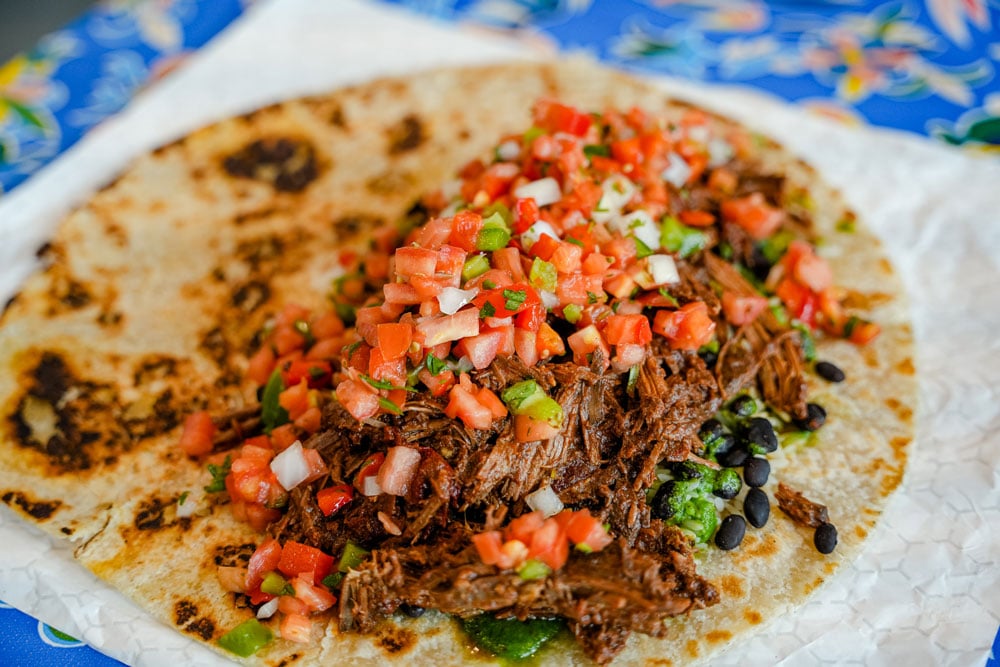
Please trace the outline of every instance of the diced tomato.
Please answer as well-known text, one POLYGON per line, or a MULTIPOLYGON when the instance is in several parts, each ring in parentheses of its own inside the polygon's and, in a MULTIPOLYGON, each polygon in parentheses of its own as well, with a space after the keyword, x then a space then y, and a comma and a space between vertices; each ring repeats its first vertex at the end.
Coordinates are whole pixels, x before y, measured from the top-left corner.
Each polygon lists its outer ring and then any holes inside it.
POLYGON ((524 364, 529 367, 533 366, 539 361, 539 355, 537 347, 537 333, 524 329, 517 328, 514 332, 514 342, 517 355, 524 364))
MULTIPOLYGON (((495 328, 481 328, 481 333, 494 332, 500 334, 500 343, 497 352, 497 356, 510 356, 516 353, 515 342, 515 329, 511 322, 507 324, 502 324, 495 328)), ((524 315, 523 311, 519 316, 524 315)))
POLYGON ((251 556, 248 562, 245 589, 249 590, 258 589, 266 574, 277 569, 282 553, 282 547, 276 539, 268 537, 260 544, 251 556))
POLYGON ((811 250, 808 254, 803 254, 795 264, 791 274, 800 283, 807 286, 814 292, 820 292, 832 285, 833 281, 833 274, 826 260, 814 254, 811 250))
POLYGON ((317 503, 324 516, 329 516, 335 513, 340 509, 350 503, 353 498, 354 494, 353 488, 345 483, 332 486, 317 491, 316 498, 317 503))
POLYGON ((217 566, 217 574, 221 587, 228 592, 243 593, 246 589, 247 567, 225 566, 217 566))
POLYGON ((534 558, 543 562, 554 570, 560 569, 566 562, 568 558, 568 543, 558 523, 552 519, 547 519, 540 528, 533 533, 529 545, 528 558, 534 558))
MULTIPOLYGON (((356 311, 356 318, 355 327, 358 333, 370 346, 375 347, 378 345, 377 336, 377 326, 378 324, 390 321, 380 307, 366 307, 360 308, 356 311)), ((400 283, 389 283, 383 287, 404 288, 409 290, 413 290, 412 286, 400 283)))
POLYGON ((524 282, 526 278, 521 260, 520 249, 511 246, 497 250, 492 253, 492 266, 497 269, 507 272, 513 281, 518 282, 524 282))
POLYGON ((547 234, 542 234, 529 250, 529 254, 543 260, 548 261, 559 247, 560 241, 547 234))
POLYGON ((539 208, 533 198, 528 198, 524 199, 518 199, 515 203, 513 210, 513 232, 516 234, 521 234, 539 220, 539 208))
POLYGON ((642 156, 640 142, 638 137, 632 137, 632 138, 613 141, 610 146, 612 157, 620 163, 625 164, 638 165, 642 160, 642 156))
POLYGON ((534 112, 534 121, 536 125, 552 132, 563 132, 581 137, 586 135, 592 124, 592 116, 573 107, 549 100, 541 100, 536 104, 534 112))
POLYGON ((677 215, 681 222, 688 226, 695 227, 707 227, 713 225, 715 221, 715 217, 711 212, 700 210, 684 210, 677 215))
POLYGON ((412 242, 420 247, 435 250, 439 248, 448 241, 452 231, 453 224, 451 218, 434 218, 415 230, 412 236, 412 242))
POLYGON ((371 346, 364 342, 359 341, 345 348, 344 356, 346 357, 346 366, 362 373, 367 373, 370 360, 371 346))
POLYGON ((305 381, 309 388, 318 388, 326 385, 331 377, 332 370, 330 364, 326 361, 304 358, 293 360, 282 373, 282 378, 286 387, 291 387, 305 381))
POLYGON ((851 342, 860 345, 866 344, 875 338, 881 333, 881 329, 879 325, 875 323, 866 321, 862 321, 855 324, 852 328, 848 337, 851 342))
POLYGON ((407 352, 412 342, 413 328, 411 324, 405 323, 382 323, 377 325, 377 332, 378 346, 384 359, 395 360, 404 356, 407 352))
POLYGON ((295 420, 305 412, 310 406, 308 392, 308 385, 304 378, 300 383, 289 387, 280 393, 278 399, 279 405, 287 411, 290 419, 295 420))
POLYGON ((452 350, 455 355, 468 357, 475 369, 482 370, 489 366, 496 357, 503 337, 501 333, 496 331, 491 331, 464 338, 457 343, 452 350))
POLYGON ((186 417, 180 439, 180 447, 188 456, 202 456, 211 452, 213 447, 213 439, 217 430, 208 411, 199 411, 191 414, 186 417))
POLYGON ((294 350, 300 350, 305 346, 306 340, 302 333, 295 329, 290 325, 282 326, 280 325, 275 328, 271 341, 278 355, 283 356, 294 350))
POLYGON ((261 504, 255 503, 249 503, 246 507, 246 521, 253 530, 257 532, 265 532, 271 524, 281 518, 283 515, 281 511, 276 509, 271 509, 261 504))
POLYGON ((492 411, 478 401, 475 395, 461 386, 454 386, 449 393, 449 402, 445 409, 445 414, 452 419, 457 417, 469 428, 484 430, 490 428, 493 418, 492 411))
POLYGON ((418 373, 418 377, 428 389, 434 397, 439 397, 445 395, 456 382, 454 372, 450 370, 445 370, 435 376, 430 373, 430 371, 423 369, 418 373))
POLYGON ((715 329, 715 322, 709 317, 706 303, 699 301, 688 303, 676 311, 664 310, 658 311, 654 318, 653 331, 666 337, 670 342, 671 348, 677 350, 690 350, 695 351, 712 340, 715 329))
MULTIPOLYGON (((404 305, 416 305, 422 302, 424 298, 413 284, 403 283, 386 283, 383 287, 383 293, 386 303, 404 305)), ((363 334, 359 324, 355 322, 359 332, 363 334)), ((374 310, 365 308, 357 310, 359 313, 365 310, 374 310)), ((368 340, 367 335, 364 339, 368 340)), ((375 341, 369 341, 371 344, 375 341)))
POLYGON ((545 516, 540 511, 533 511, 522 515, 515 518, 509 523, 504 532, 505 539, 516 539, 526 544, 531 543, 531 536, 545 524, 545 516))
POLYGON ((630 297, 637 288, 637 284, 632 276, 624 271, 620 271, 604 279, 602 286, 604 290, 613 296, 619 299, 625 299, 630 297))
POLYGON ((558 356, 565 354, 566 350, 565 345, 561 337, 548 323, 543 321, 540 326, 536 338, 536 348, 539 360, 543 360, 558 356))
POLYGON ((378 452, 369 456, 362 465, 354 480, 354 487, 364 495, 368 495, 366 492, 366 486, 371 486, 366 482, 369 478, 374 481, 377 477, 378 472, 385 460, 385 454, 378 452))
POLYGON ((566 340, 574 354, 574 362, 583 366, 590 366, 592 361, 591 355, 599 351, 603 360, 602 370, 606 369, 610 362, 610 351, 605 340, 595 325, 591 324, 570 335, 566 340))
POLYGON ((466 308, 453 314, 439 317, 423 319, 417 322, 416 330, 423 339, 422 344, 427 348, 479 334, 479 314, 476 308, 466 308))
POLYGON ((508 410, 506 406, 493 391, 485 387, 479 389, 476 395, 477 400, 485 407, 489 409, 494 419, 499 419, 507 416, 508 410))
POLYGON ((747 196, 740 198, 724 200, 721 205, 721 211, 723 218, 736 224, 743 228, 756 240, 762 240, 772 235, 782 224, 784 220, 784 212, 780 209, 770 206, 760 192, 755 192, 747 196))
POLYGON ((415 275, 434 276, 438 259, 438 253, 434 250, 422 247, 405 246, 396 250, 394 257, 395 261, 395 271, 397 276, 405 279, 415 275))
POLYGON ((421 456, 417 448, 402 446, 395 446, 388 449, 385 460, 378 472, 376 478, 377 483, 384 493, 398 496, 405 495, 409 489, 409 485, 421 462, 421 456))
POLYGON ((580 246, 567 242, 560 242, 548 261, 552 263, 560 274, 567 274, 576 272, 580 270, 583 250, 580 246))
POLYGON ((531 442, 535 441, 548 440, 554 437, 559 433, 559 429, 552 426, 546 421, 533 419, 527 415, 515 415, 513 419, 514 424, 515 438, 518 442, 531 442))
POLYGON ((476 250, 476 242, 483 223, 482 217, 479 214, 469 210, 464 210, 457 212, 453 219, 451 232, 448 238, 448 244, 458 247, 468 252, 472 252, 476 250))
POLYGON ((275 320, 276 327, 292 327, 296 321, 308 321, 310 314, 308 309, 300 305, 293 303, 286 303, 278 315, 275 320))
POLYGON ((320 453, 315 449, 305 447, 302 451, 302 455, 307 467, 308 473, 307 478, 301 483, 307 484, 326 475, 329 471, 320 453))
POLYGON ((270 435, 270 442, 275 452, 280 452, 286 449, 299 439, 296 425, 292 423, 288 423, 273 428, 270 435))
POLYGON ((320 429, 322 422, 322 410, 317 406, 311 406, 300 416, 294 420, 294 425, 298 428, 302 430, 307 434, 312 434, 316 432, 320 429))
POLYGON ((767 299, 762 296, 742 296, 726 290, 722 296, 722 308, 727 320, 738 327, 752 322, 768 307, 767 299))
POLYGON ((282 619, 279 628, 279 633, 282 639, 298 643, 306 644, 311 642, 312 622, 307 616, 298 614, 285 614, 282 619))
POLYGON ((312 333, 316 340, 323 340, 335 337, 341 335, 345 330, 345 326, 341 319, 334 313, 327 311, 312 321, 310 328, 312 333))
POLYGON ((282 547, 280 559, 277 564, 277 570, 289 577, 293 577, 304 574, 309 574, 312 584, 318 584, 333 570, 334 558, 314 547, 288 539, 282 547))
POLYGON ((501 549, 503 541, 500 531, 493 530, 475 534, 470 538, 476 548, 477 552, 484 564, 491 565, 497 564, 502 558, 502 553, 501 549))
POLYGON ((325 587, 316 582, 311 582, 307 572, 304 574, 294 578, 291 583, 295 591, 295 597, 305 603, 308 608, 311 612, 321 612, 326 610, 333 606, 336 601, 336 597, 325 587))
POLYGON ((262 592, 259 588, 246 591, 251 604, 255 605, 259 605, 274 599, 275 596, 271 594, 262 592))
POLYGON ((266 384, 274 368, 276 360, 275 354, 270 344, 265 343, 248 361, 247 377, 257 385, 262 386, 266 384))
POLYGON ((584 274, 606 276, 613 260, 604 256, 599 252, 591 252, 584 257, 581 267, 584 274))
POLYGON ((381 348, 375 348, 371 351, 369 364, 368 375, 378 381, 388 382, 395 386, 399 387, 404 385, 406 381, 406 372, 405 357, 402 355, 394 359, 388 359, 384 358, 381 348))
POLYGON ((599 551, 612 542, 611 537, 597 518, 593 517, 587 509, 574 511, 564 510, 561 514, 571 513, 564 525, 565 534, 574 544, 584 545, 593 551, 599 551))
POLYGON ((540 300, 536 301, 532 300, 531 302, 526 304, 525 308, 515 316, 514 323, 516 328, 531 331, 537 331, 544 322, 546 317, 546 311, 540 300))
POLYGON ((620 269, 624 269, 637 254, 636 246, 633 239, 627 237, 617 237, 601 245, 601 248, 604 255, 612 257, 614 261, 609 268, 620 269))
POLYGON ((815 325, 815 319, 820 298, 808 288, 789 278, 785 278, 778 285, 774 291, 785 305, 792 317, 799 320, 811 328, 815 325))
POLYGON ((648 319, 643 315, 627 315, 613 314, 604 319, 604 326, 603 335, 608 344, 613 345, 627 344, 638 345, 646 345, 652 341, 652 332, 650 328, 648 319))
POLYGON ((302 601, 297 598, 290 595, 279 596, 278 610, 283 614, 293 614, 308 615, 310 611, 307 605, 302 601))
POLYGON ((379 397, 371 387, 362 381, 358 380, 346 380, 338 384, 335 392, 337 399, 346 410, 357 420, 367 419, 377 414, 379 407, 379 397))

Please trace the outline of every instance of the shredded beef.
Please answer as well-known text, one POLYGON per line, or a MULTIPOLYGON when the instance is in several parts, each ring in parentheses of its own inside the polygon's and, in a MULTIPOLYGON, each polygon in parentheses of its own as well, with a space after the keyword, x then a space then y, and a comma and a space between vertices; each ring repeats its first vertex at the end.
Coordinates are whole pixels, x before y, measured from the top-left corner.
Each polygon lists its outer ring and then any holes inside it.
POLYGON ((810 501, 800 492, 780 482, 775 496, 781 510, 798 523, 814 528, 830 521, 826 506, 810 501))
POLYGON ((501 572, 482 563, 474 547, 469 544, 468 535, 455 534, 437 544, 377 550, 366 563, 346 576, 340 601, 341 629, 371 632, 382 618, 404 605, 438 609, 464 618, 485 611, 522 618, 555 614, 565 618, 589 655, 599 663, 608 662, 622 649, 631 630, 661 637, 668 631, 662 619, 715 603, 719 595, 713 586, 697 574, 687 541, 664 535, 676 530, 661 523, 642 530, 641 547, 620 539, 600 552, 573 557, 562 569, 543 579, 525 580, 514 572, 501 572))

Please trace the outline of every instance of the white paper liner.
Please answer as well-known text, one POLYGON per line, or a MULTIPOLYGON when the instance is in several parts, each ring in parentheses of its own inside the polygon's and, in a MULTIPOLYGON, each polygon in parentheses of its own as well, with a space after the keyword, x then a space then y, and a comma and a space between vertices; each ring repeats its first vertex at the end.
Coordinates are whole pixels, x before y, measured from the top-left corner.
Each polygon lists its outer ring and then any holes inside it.
MULTIPOLYGON (((967 155, 903 133, 845 128, 753 92, 664 80, 665 88, 737 118, 776 138, 817 167, 882 239, 910 294, 916 336, 920 394, 916 448, 904 483, 858 561, 834 577, 804 608, 771 623, 761 634, 729 650, 716 664, 984 665, 1000 619, 1000 390, 1000 165, 986 158, 967 155)), ((544 41, 516 42, 483 31, 424 21, 400 10, 353 1, 275 0, 257 5, 174 75, 142 94, 118 117, 95 130, 60 159, 0 201, 0 297, 5 299, 34 267, 34 250, 47 238, 62 215, 143 152, 219 118, 284 98, 323 91, 383 75, 415 71, 438 65, 477 63, 546 53, 544 41)), ((210 665, 228 662, 151 618, 76 564, 68 550, 0 507, 0 598, 131 665, 210 665)))

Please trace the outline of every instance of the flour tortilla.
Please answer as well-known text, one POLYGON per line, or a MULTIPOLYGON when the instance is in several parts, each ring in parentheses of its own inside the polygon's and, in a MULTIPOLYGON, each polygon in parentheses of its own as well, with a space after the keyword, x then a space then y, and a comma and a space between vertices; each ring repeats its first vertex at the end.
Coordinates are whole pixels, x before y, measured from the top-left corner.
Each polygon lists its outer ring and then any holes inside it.
MULTIPOLYGON (((252 388, 240 381, 250 340, 268 318, 290 300, 310 307, 321 304, 343 249, 364 249, 369 230, 404 213, 422 191, 443 182, 465 161, 486 153, 498 137, 527 128, 534 100, 549 96, 593 110, 637 105, 654 112, 681 113, 689 106, 672 101, 654 86, 582 61, 439 70, 405 78, 381 80, 321 96, 284 102, 208 127, 143 157, 66 219, 43 255, 48 266, 29 280, 4 313, 0 334, 0 499, 56 537, 72 541, 79 561, 165 622, 208 644, 251 614, 220 589, 214 568, 247 554, 259 537, 231 518, 226 507, 198 498, 207 472, 177 450, 178 426, 187 412, 204 407, 218 414, 252 400, 252 388), (285 139, 285 160, 234 177, 232 160, 260 139, 270 147, 285 139), (178 518, 176 500, 186 491, 202 510, 191 518, 178 518)), ((849 380, 838 385, 814 381, 811 397, 829 411, 828 423, 807 445, 774 454, 771 494, 779 479, 828 506, 841 538, 836 553, 823 557, 813 548, 811 531, 794 524, 775 507, 765 529, 751 530, 737 552, 708 549, 698 567, 722 592, 721 604, 671 621, 672 637, 660 640, 634 634, 615 664, 680 664, 704 660, 806 600, 841 564, 855 558, 903 474, 912 437, 915 386, 911 334, 900 283, 876 240, 814 172, 771 141, 759 139, 763 171, 787 175, 787 205, 808 208, 838 284, 847 288, 853 312, 881 324, 883 335, 864 348, 837 341, 820 342, 820 357, 841 366, 849 380)), ((448 618, 430 612, 420 619, 389 623, 377 636, 340 635, 333 624, 309 647, 280 641, 246 662, 254 664, 383 664, 387 662, 461 664, 473 659, 466 642, 448 618)), ((551 664, 586 664, 586 657, 568 638, 544 650, 540 659, 551 664)))

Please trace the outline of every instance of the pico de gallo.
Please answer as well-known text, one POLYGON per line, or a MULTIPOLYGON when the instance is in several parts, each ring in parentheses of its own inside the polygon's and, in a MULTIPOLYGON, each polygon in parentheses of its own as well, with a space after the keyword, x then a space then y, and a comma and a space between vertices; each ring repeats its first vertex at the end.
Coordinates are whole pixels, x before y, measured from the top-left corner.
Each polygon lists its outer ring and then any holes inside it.
MULTIPOLYGON (((325 408, 337 404, 362 426, 403 415, 415 401, 429 395, 445 417, 471 431, 503 432, 521 447, 558 438, 573 417, 544 383, 530 376, 530 369, 571 361, 598 376, 619 375, 626 391, 634 392, 646 360, 653 354, 677 353, 715 363, 733 338, 767 316, 791 328, 803 350, 813 335, 841 337, 862 345, 879 334, 879 325, 850 316, 829 266, 810 241, 789 231, 789 213, 771 198, 742 187, 737 165, 754 154, 754 137, 739 128, 720 133, 703 113, 693 109, 671 122, 637 109, 591 113, 548 99, 535 104, 531 129, 501 138, 489 159, 466 163, 454 180, 425 195, 417 208, 426 219, 412 228, 378 230, 367 254, 344 253, 345 271, 333 284, 329 311, 310 311, 290 303, 274 317, 247 365, 246 378, 260 389, 257 429, 230 451, 216 451, 221 421, 202 411, 186 419, 179 445, 189 456, 205 458, 214 477, 207 490, 226 494, 232 514, 263 534, 284 519, 296 489, 315 487, 310 499, 321 522, 378 497, 412 498, 420 475, 441 453, 404 442, 372 452, 348 475, 309 443, 325 429, 325 408), (515 359, 529 374, 501 388, 475 380, 498 359, 515 359), (736 268, 734 282, 698 278, 701 256, 710 254, 736 268)), ((317 640, 316 617, 336 608, 344 577, 370 557, 370 549, 350 540, 335 554, 314 543, 263 538, 245 566, 219 566, 222 588, 246 596, 261 621, 279 617, 279 636, 296 643, 317 640)), ((586 507, 567 508, 551 484, 544 484, 510 504, 524 512, 485 526, 469 538, 480 563, 528 581, 556 575, 573 559, 605 550, 617 535, 586 507)), ((711 501, 681 502, 677 489, 733 498, 740 480, 710 472, 726 466, 723 428, 702 429, 703 450, 689 455, 684 473, 658 475, 644 490, 654 508, 699 543, 707 543, 718 527, 718 513, 711 501), (676 493, 660 499, 666 485, 676 493)), ((256 651, 265 632, 241 625, 221 643, 242 656, 256 651)), ((404 534, 398 513, 377 512, 385 536, 404 534)), ((812 416, 771 405, 787 422, 812 416)), ((736 432, 746 415, 732 415, 726 429, 736 432)))

